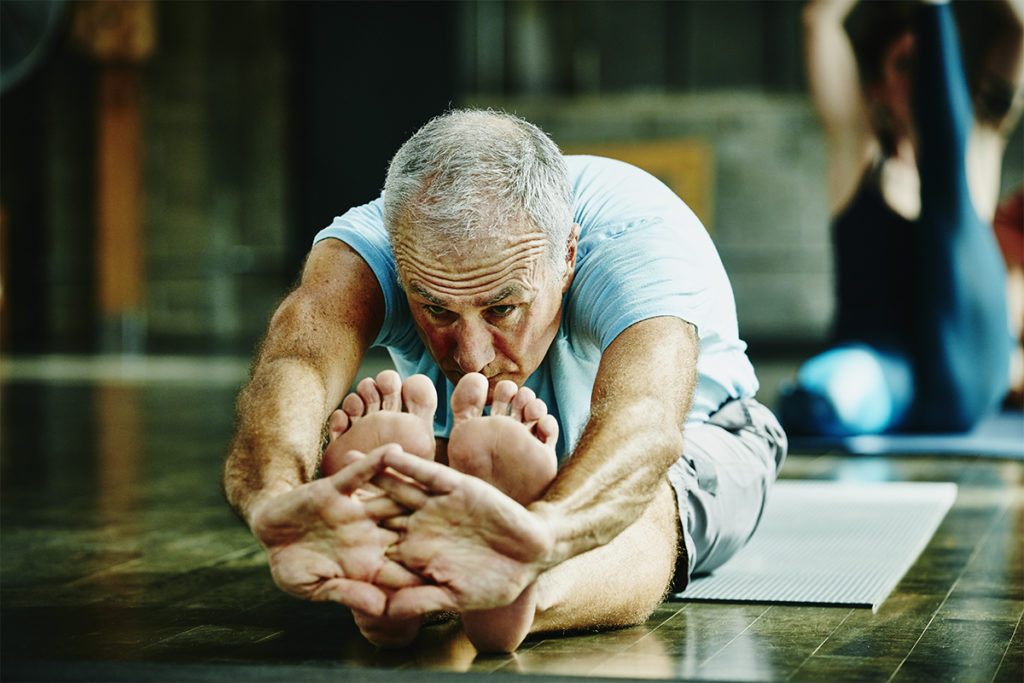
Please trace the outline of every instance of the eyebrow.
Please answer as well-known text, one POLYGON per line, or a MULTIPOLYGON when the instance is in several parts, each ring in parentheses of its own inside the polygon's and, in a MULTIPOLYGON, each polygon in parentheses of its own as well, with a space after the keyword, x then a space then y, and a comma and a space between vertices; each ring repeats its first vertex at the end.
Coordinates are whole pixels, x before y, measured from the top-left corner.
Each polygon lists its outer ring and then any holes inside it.
MULTIPOLYGON (((511 296, 517 295, 522 289, 517 285, 513 284, 507 286, 494 296, 482 301, 476 302, 476 306, 485 307, 491 306, 511 296)), ((416 294, 422 297, 431 303, 439 306, 446 307, 450 304, 448 300, 440 298, 426 290, 417 283, 410 283, 409 288, 416 294)))

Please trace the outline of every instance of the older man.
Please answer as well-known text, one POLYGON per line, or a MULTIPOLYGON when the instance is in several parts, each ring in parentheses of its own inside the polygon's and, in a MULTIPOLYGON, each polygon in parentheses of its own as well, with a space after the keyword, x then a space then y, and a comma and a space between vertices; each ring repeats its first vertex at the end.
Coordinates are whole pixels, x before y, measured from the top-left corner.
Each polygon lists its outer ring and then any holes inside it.
POLYGON ((638 623, 694 572, 709 571, 728 559, 752 534, 785 451, 785 436, 770 412, 753 399, 758 384, 737 332, 732 290, 708 234, 684 203, 650 175, 620 162, 591 157, 563 157, 549 138, 528 122, 500 112, 455 111, 430 121, 402 147, 391 162, 382 198, 344 214, 317 236, 299 285, 277 309, 238 407, 237 426, 223 474, 227 498, 265 548, 276 583, 292 595, 347 604, 366 638, 381 645, 401 645, 416 636, 422 615, 441 610, 460 612, 467 635, 481 650, 513 650, 529 632, 638 623), (342 401, 368 347, 387 347, 398 371, 365 379, 342 401), (321 459, 323 429, 329 418, 331 442, 321 459))

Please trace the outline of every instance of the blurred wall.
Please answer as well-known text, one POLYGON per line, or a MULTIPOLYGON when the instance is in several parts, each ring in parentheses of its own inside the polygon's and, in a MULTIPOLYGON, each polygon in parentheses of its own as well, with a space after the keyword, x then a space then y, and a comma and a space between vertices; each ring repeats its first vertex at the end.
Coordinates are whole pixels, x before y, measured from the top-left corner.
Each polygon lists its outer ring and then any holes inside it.
MULTIPOLYGON (((803 89, 798 1, 616 1, 290 2, 267 0, 256 2, 156 2, 157 47, 142 68, 145 304, 136 347, 153 352, 250 352, 275 305, 296 277, 313 235, 336 215, 379 194, 387 161, 398 145, 426 119, 452 105, 496 106, 513 110, 543 126, 561 145, 688 139, 702 140, 712 149, 713 214, 708 222, 734 284, 743 336, 755 343, 812 344, 822 340, 831 316, 831 269, 825 204, 823 143, 803 89)), ((74 5, 63 5, 64 21, 37 68, 1 95, 3 313, 2 348, 18 352, 119 350, 125 344, 105 333, 95 305, 95 191, 96 63, 70 44, 67 28, 74 5)), ((1024 146, 1018 129, 1006 159, 1005 187, 1024 181, 1024 146)))

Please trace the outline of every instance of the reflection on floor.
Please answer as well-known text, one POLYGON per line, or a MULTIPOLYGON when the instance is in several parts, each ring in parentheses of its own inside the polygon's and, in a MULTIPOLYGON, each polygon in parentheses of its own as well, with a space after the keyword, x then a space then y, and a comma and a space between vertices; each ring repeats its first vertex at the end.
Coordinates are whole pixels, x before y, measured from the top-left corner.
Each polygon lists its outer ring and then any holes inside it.
POLYGON ((877 613, 862 609, 665 602, 644 625, 619 630, 535 637, 512 656, 479 656, 453 623, 431 626, 415 646, 399 652, 380 652, 363 642, 342 607, 300 602, 280 593, 272 583, 259 548, 222 501, 217 478, 231 422, 234 396, 245 375, 245 360, 134 359, 4 361, 2 365, 2 573, 0 663, 3 680, 448 680, 457 671, 464 680, 500 673, 520 673, 553 680, 566 677, 681 678, 700 680, 919 680, 1024 681, 1024 462, 977 458, 922 457, 854 458, 792 454, 783 471, 785 478, 953 481, 961 486, 957 501, 923 554, 877 613))

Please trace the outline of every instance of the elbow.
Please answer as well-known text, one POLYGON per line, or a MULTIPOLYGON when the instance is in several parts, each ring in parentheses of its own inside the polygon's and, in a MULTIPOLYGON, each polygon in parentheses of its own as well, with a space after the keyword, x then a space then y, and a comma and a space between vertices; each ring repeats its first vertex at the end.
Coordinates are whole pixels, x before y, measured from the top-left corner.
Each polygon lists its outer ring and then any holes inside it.
POLYGON ((657 452, 662 454, 662 463, 666 469, 672 465, 683 453, 685 443, 683 431, 682 427, 669 423, 665 423, 663 428, 659 430, 657 452))
POLYGON ((803 26, 805 33, 810 32, 819 21, 822 13, 821 3, 817 0, 811 0, 804 5, 801 12, 801 17, 803 26))
POLYGON ((805 31, 812 31, 817 27, 827 24, 841 25, 857 0, 809 0, 802 9, 801 17, 805 31))
POLYGON ((682 453, 684 448, 685 442, 683 434, 683 429, 681 426, 672 428, 667 431, 668 452, 675 455, 673 460, 683 454, 682 453))

